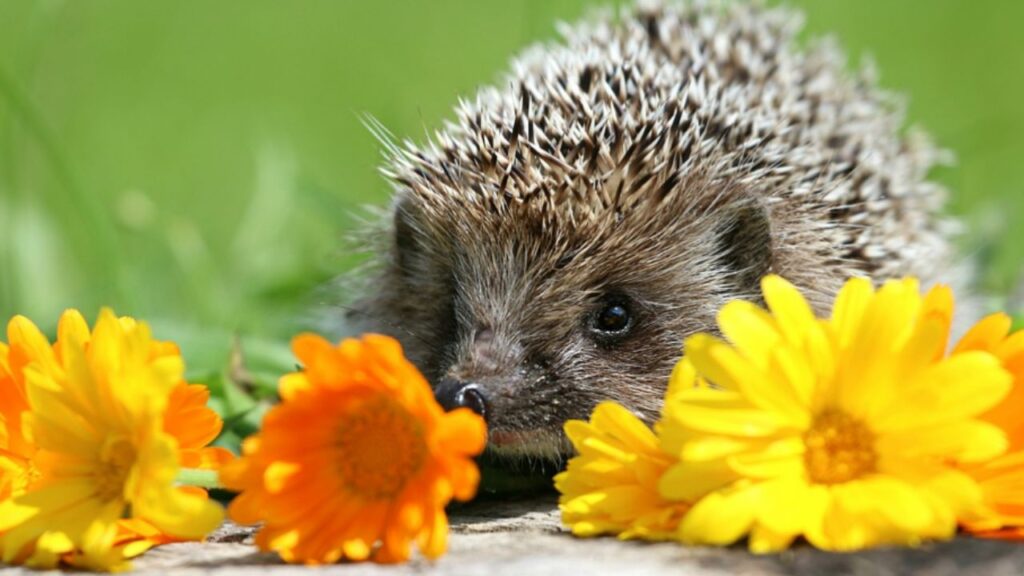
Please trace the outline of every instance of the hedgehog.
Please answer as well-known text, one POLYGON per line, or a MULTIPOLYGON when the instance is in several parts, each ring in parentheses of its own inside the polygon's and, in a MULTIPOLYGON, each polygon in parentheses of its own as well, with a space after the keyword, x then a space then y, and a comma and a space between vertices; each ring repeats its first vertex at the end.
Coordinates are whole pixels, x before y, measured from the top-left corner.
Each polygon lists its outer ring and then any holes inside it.
POLYGON ((393 185, 393 199, 376 233, 375 264, 364 293, 347 312, 350 327, 393 335, 431 383, 445 408, 468 407, 484 416, 489 427, 488 453, 502 460, 562 461, 572 450, 561 429, 568 419, 586 419, 599 401, 615 400, 650 422, 657 418, 667 380, 688 334, 716 330, 715 312, 730 299, 758 300, 760 278, 778 273, 799 287, 822 314, 846 278, 865 275, 877 281, 909 274, 934 283, 951 267, 950 224, 940 213, 946 191, 927 175, 945 156, 921 131, 904 131, 901 100, 879 89, 869 63, 850 73, 841 50, 828 38, 799 45, 800 13, 756 4, 692 3, 640 4, 560 28, 561 41, 530 48, 514 60, 506 80, 458 103, 454 117, 425 143, 398 142, 378 123, 369 123, 384 144, 384 174, 393 185))

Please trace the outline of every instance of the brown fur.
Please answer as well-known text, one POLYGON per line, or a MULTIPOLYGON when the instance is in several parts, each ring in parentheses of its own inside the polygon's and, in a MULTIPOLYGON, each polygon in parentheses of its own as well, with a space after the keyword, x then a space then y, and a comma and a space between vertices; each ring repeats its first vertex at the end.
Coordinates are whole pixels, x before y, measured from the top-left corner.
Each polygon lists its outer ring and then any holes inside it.
POLYGON ((840 54, 829 42, 816 42, 804 53, 793 45, 799 19, 787 11, 740 5, 674 5, 628 10, 619 19, 604 16, 565 31, 563 44, 531 48, 515 62, 506 89, 487 88, 457 108, 458 117, 425 146, 388 144, 387 176, 395 183, 395 197, 382 238, 378 271, 351 317, 357 329, 390 333, 401 339, 410 358, 435 382, 445 377, 478 383, 489 393, 492 447, 501 453, 554 458, 568 449, 560 430, 566 418, 585 418, 599 400, 616 399, 651 421, 657 414, 666 380, 687 334, 714 329, 715 310, 732 298, 757 298, 758 279, 768 271, 781 274, 803 289, 822 312, 846 277, 869 274, 878 279, 912 273, 931 281, 948 261, 944 227, 934 215, 942 204, 943 191, 924 177, 938 156, 922 136, 900 136, 901 113, 891 97, 877 90, 869 70, 850 78, 840 54), (588 324, 609 295, 629 301, 636 322, 629 335, 612 343, 596 336, 588 324))

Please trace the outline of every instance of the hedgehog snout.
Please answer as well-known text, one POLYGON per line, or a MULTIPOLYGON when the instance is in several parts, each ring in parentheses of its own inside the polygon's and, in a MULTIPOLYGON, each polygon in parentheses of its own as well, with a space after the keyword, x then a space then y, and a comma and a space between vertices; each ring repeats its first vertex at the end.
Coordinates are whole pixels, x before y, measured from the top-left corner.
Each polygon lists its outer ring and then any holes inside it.
POLYGON ((521 385, 521 371, 522 351, 516 340, 505 331, 496 331, 487 324, 481 323, 458 345, 455 358, 434 382, 434 393, 439 403, 448 411, 463 407, 468 408, 485 418, 491 427, 504 418, 501 413, 507 407, 509 395, 514 395, 521 385))
POLYGON ((435 395, 438 401, 445 410, 449 411, 459 408, 468 408, 479 415, 487 419, 490 412, 490 402, 489 395, 483 386, 473 382, 464 382, 454 378, 446 377, 441 380, 435 390, 435 395))

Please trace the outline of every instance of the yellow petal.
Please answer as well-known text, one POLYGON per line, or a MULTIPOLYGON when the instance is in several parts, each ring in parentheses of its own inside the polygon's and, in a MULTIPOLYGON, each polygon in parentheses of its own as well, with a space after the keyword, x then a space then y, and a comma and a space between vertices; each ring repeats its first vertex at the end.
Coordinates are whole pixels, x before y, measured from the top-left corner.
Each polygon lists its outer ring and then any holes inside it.
POLYGON ((1007 445, 1006 435, 999 427, 980 421, 959 421, 924 427, 918 427, 890 432, 881 436, 877 441, 876 448, 880 454, 899 454, 901 458, 913 458, 917 457, 947 459, 954 459, 961 462, 976 462, 985 461, 1000 455, 1005 452, 1007 445))
POLYGON ((863 278, 853 278, 846 283, 838 294, 833 308, 832 323, 836 330, 839 339, 839 343, 842 348, 848 347, 859 330, 865 312, 874 295, 874 290, 869 279, 863 278))
POLYGON ((839 405, 857 415, 867 411, 867 407, 882 403, 894 394, 892 384, 901 350, 914 330, 923 299, 917 292, 917 283, 912 281, 894 282, 886 283, 868 303, 864 311, 859 324, 848 345, 842 346, 838 361, 843 368, 837 371, 836 395, 839 405))
POLYGON ((767 369, 767 360, 775 346, 782 336, 777 329, 775 320, 766 312, 754 304, 746 301, 734 301, 725 305, 718 314, 718 323, 724 336, 748 358, 762 369, 767 369))
POLYGON ((690 544, 705 544, 721 546, 731 545, 748 533, 752 528, 754 521, 754 514, 760 494, 759 486, 755 485, 747 487, 740 487, 714 492, 698 501, 685 516, 679 528, 679 537, 682 542, 690 544))
POLYGON ((905 384, 906 388, 886 405, 880 406, 867 417, 876 433, 936 425, 978 415, 999 403, 1010 391, 1013 377, 1002 368, 997 358, 985 352, 965 352, 951 357, 922 371, 914 381, 905 384))
POLYGON ((634 414, 621 405, 614 402, 607 401, 599 403, 592 413, 591 422, 594 427, 601 430, 627 445, 639 449, 651 449, 657 446, 657 440, 649 427, 645 424, 634 414))
POLYGON ((836 504, 854 515, 861 516, 874 513, 881 513, 887 520, 900 529, 912 533, 918 533, 928 528, 934 520, 931 510, 916 488, 910 485, 893 478, 878 476, 860 481, 852 482, 836 487, 834 493, 836 504))
POLYGON ((721 436, 699 435, 685 443, 682 447, 680 456, 684 460, 690 462, 697 462, 718 460, 738 454, 754 451, 765 444, 744 439, 721 436))
MULTIPOLYGON (((805 513, 809 510, 806 506, 809 487, 800 477, 789 477, 766 482, 762 486, 755 512, 758 526, 765 530, 760 536, 769 539, 777 544, 790 542, 797 536, 801 534, 808 523, 805 513)), ((752 539, 751 548, 764 548, 769 542, 762 542, 756 545, 752 539)), ((771 551, 779 548, 771 547, 771 551)))
POLYGON ((923 320, 930 320, 938 322, 943 328, 945 335, 945 342, 948 346, 949 335, 953 321, 954 303, 954 298, 953 293, 949 286, 939 284, 932 287, 924 297, 923 305, 921 314, 923 320))
POLYGON ((734 482, 737 478, 736 474, 721 462, 704 463, 683 461, 674 465, 667 470, 658 482, 658 493, 667 500, 675 502, 693 502, 716 490, 720 489, 734 482))
POLYGON ((795 539, 795 535, 777 532, 775 532, 762 524, 758 524, 753 527, 749 540, 749 549, 752 554, 772 554, 780 552, 788 548, 795 539))
POLYGON ((804 444, 800 437, 792 436, 764 444, 759 451, 738 454, 727 458, 728 466, 739 475, 745 477, 759 479, 767 479, 783 477, 800 477, 804 474, 805 466, 803 458, 804 450, 804 444))
POLYGON ((953 354, 976 350, 991 351, 995 350, 1001 342, 1005 340, 1009 333, 1012 325, 1012 319, 1004 313, 997 313, 986 317, 972 327, 961 339, 953 350, 953 354))
POLYGON ((58 324, 58 341, 62 346, 68 344, 75 345, 81 347, 90 340, 90 333, 88 325, 81 313, 77 310, 69 309, 62 314, 58 324))
POLYGON ((682 392, 691 388, 702 386, 702 382, 697 377, 696 371, 689 359, 684 356, 675 366, 670 376, 669 383, 665 395, 666 402, 682 392))
POLYGON ((201 539, 218 527, 223 520, 223 511, 220 506, 211 500, 182 492, 169 487, 165 490, 155 491, 139 501, 136 514, 156 526, 163 532, 182 539, 201 539))
POLYGON ((739 437, 756 437, 773 436, 783 429, 794 427, 792 423, 788 422, 776 412, 760 409, 750 404, 740 395, 732 391, 701 388, 694 388, 677 396, 678 410, 674 410, 672 418, 675 424, 708 434, 729 435, 739 437))
POLYGON ((800 346, 804 341, 805 335, 819 328, 814 313, 803 296, 795 286, 778 276, 771 275, 765 277, 762 281, 762 290, 767 304, 776 321, 778 330, 782 332, 790 343, 800 346))
POLYGON ((16 350, 25 356, 26 360, 37 363, 37 369, 50 376, 55 376, 60 373, 60 369, 49 341, 29 319, 19 315, 12 318, 8 324, 8 342, 12 350, 16 350))
POLYGON ((769 370, 771 380, 778 386, 785 389, 787 395, 792 397, 798 406, 805 412, 804 417, 794 418, 803 425, 807 421, 806 414, 807 409, 814 409, 813 402, 820 394, 816 394, 823 383, 831 380, 834 369, 834 360, 823 333, 809 335, 805 344, 814 349, 811 353, 802 353, 787 346, 780 346, 771 352, 769 370))
POLYGON ((707 334, 699 334, 686 339, 686 354, 698 372, 726 390, 738 392, 758 408, 772 411, 779 417, 798 423, 805 414, 801 409, 799 400, 788 387, 780 386, 728 344, 707 334))

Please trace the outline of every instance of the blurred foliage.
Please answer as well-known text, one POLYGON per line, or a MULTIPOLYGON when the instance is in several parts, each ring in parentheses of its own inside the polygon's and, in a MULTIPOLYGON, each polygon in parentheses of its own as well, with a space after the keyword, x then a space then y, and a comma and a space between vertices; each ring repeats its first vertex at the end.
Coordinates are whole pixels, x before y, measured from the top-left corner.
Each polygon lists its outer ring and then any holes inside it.
MULTIPOLYGON (((576 19, 595 3, 576 0, 381 2, 177 0, 139 2, 135 0, 0 0, 0 317, 23 313, 51 328, 62 308, 75 306, 91 316, 102 305, 152 321, 158 336, 181 343, 194 379, 208 383, 232 428, 222 441, 230 446, 256 426, 273 393, 276 376, 294 365, 286 345, 290 334, 319 325, 317 306, 330 280, 359 261, 342 240, 354 227, 364 204, 385 204, 389 187, 376 173, 380 149, 360 119, 370 113, 398 136, 421 140, 447 118, 458 96, 472 95, 477 86, 498 80, 509 58, 530 42, 554 40, 556 21, 576 19), (244 352, 244 369, 231 360, 244 352)), ((1024 2, 846 0, 826 2, 804 0, 809 35, 833 32, 848 49, 854 65, 869 52, 878 65, 884 85, 909 95, 909 122, 922 124, 960 159, 958 165, 935 174, 954 191, 949 208, 968 222, 963 248, 980 262, 984 287, 1003 298, 1020 282, 1024 257, 1024 180, 1017 160, 1024 157, 1024 55, 1024 2)))

